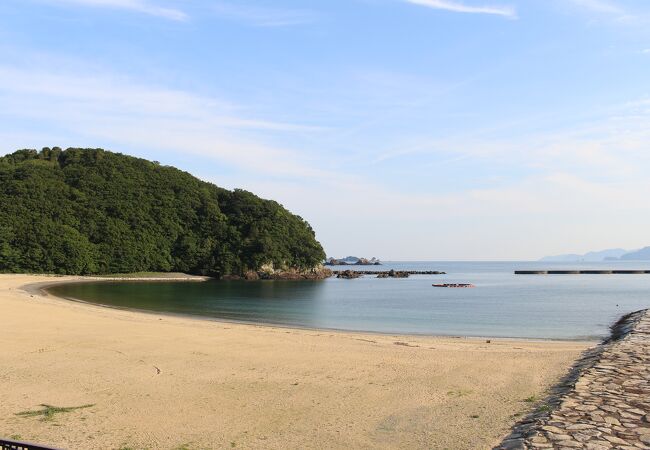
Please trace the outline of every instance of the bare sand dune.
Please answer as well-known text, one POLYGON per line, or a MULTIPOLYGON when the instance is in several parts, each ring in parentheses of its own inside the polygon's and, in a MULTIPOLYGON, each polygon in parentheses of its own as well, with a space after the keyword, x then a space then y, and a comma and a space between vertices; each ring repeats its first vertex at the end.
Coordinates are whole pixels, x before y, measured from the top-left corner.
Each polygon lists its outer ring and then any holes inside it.
POLYGON ((53 280, 42 276, 0 275, 0 435, 73 449, 110 448, 258 448, 262 449, 399 448, 481 449, 496 444, 515 420, 512 416, 531 407, 523 399, 540 395, 567 370, 589 343, 565 342, 532 342, 494 339, 488 344, 484 340, 378 335, 291 329, 214 322, 108 309, 43 296, 20 289, 26 284, 53 280), (15 413, 40 409, 39 404, 67 407, 94 405, 86 408, 54 414, 49 421, 40 416, 20 416, 15 413))

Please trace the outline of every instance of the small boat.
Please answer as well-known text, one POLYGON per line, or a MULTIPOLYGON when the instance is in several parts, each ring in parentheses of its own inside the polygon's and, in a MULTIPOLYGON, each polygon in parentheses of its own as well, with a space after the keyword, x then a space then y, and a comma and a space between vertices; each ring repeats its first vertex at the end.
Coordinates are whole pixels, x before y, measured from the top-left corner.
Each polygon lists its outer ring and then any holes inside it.
POLYGON ((472 284, 466 283, 446 283, 442 284, 432 284, 433 287, 454 288, 475 288, 476 286, 472 284))

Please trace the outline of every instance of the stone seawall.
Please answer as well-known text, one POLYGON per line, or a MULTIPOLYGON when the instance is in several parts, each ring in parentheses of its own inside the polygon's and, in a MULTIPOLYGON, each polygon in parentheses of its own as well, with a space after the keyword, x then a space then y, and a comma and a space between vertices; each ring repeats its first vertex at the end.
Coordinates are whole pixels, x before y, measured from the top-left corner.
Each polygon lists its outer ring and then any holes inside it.
POLYGON ((601 344, 585 353, 568 374, 551 392, 550 396, 533 412, 514 427, 512 431, 495 450, 530 449, 582 449, 595 450, 618 449, 650 449, 650 310, 643 310, 625 316, 612 327, 611 337, 601 344))

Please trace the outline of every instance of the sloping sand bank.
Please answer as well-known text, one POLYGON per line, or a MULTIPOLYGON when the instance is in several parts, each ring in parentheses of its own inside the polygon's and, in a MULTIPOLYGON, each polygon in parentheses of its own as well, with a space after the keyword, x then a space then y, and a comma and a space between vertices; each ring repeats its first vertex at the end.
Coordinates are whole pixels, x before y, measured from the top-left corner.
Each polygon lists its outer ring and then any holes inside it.
POLYGON ((278 328, 188 319, 110 309, 57 299, 20 289, 27 284, 54 280, 44 276, 0 275, 0 436, 75 449, 104 448, 258 448, 262 449, 397 448, 482 449, 497 444, 516 420, 513 415, 526 411, 531 405, 523 400, 532 396, 541 397, 544 390, 555 382, 590 343, 568 342, 535 342, 494 339, 488 344, 485 340, 381 335, 278 328), (56 414, 49 420, 41 420, 42 416, 18 416, 19 412, 41 409, 40 403, 61 407, 95 406, 56 414))

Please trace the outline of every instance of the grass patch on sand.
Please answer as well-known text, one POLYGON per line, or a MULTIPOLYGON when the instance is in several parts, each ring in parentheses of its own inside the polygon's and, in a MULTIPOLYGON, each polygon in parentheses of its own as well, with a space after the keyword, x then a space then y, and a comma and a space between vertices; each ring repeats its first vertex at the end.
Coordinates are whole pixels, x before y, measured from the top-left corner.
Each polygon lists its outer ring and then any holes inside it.
POLYGON ((58 407, 50 405, 44 404, 40 404, 44 408, 39 410, 23 411, 15 414, 18 416, 26 417, 30 417, 43 416, 40 420, 44 421, 48 421, 53 420, 55 414, 71 412, 76 410, 89 408, 95 405, 93 404, 88 404, 79 406, 71 407, 58 407))
POLYGON ((472 390, 462 389, 455 389, 457 390, 452 390, 447 392, 447 395, 453 397, 463 397, 472 394, 473 392, 472 390))

